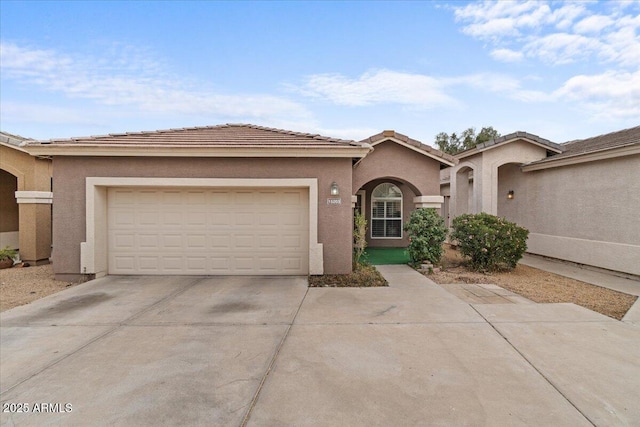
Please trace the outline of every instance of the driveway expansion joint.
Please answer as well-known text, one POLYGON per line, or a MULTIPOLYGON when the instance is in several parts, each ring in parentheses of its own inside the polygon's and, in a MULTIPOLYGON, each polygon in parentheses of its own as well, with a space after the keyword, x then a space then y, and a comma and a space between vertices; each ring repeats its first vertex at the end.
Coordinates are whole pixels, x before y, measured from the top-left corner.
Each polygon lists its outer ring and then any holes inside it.
POLYGON ((276 361, 285 342, 307 296, 310 288, 308 286, 303 296, 293 317, 288 325, 282 338, 276 349, 268 367, 264 374, 252 399, 249 405, 249 407, 245 415, 241 424, 241 427, 246 427, 249 421, 254 408, 259 398, 264 385, 275 364, 276 361))
MULTIPOLYGON (((504 339, 506 343, 518 353, 528 365, 532 367, 550 386, 554 389, 579 413, 594 427, 598 425, 592 420, 575 404, 569 399, 567 395, 560 390, 560 388, 530 361, 523 352, 522 352, 503 334, 481 313, 472 305, 470 304, 471 308, 476 311, 497 334, 504 339)), ((510 322, 513 323, 524 323, 522 322, 510 322)))
MULTIPOLYGON (((184 292, 192 287, 203 279, 197 278, 182 288, 171 293, 145 308, 127 318, 121 322, 102 325, 100 326, 112 326, 111 328, 86 342, 70 352, 50 362, 41 368, 19 380, 5 390, 0 391, 1 395, 7 393, 24 383, 37 376, 43 372, 83 350, 98 341, 112 334, 123 326, 128 326, 129 322, 162 303, 184 292)), ((83 327, 88 325, 77 325, 39 325, 49 327, 53 326, 58 327, 80 326, 83 327)), ((24 327, 32 327, 37 325, 31 325, 27 323, 24 327)), ((21 327, 19 326, 10 326, 13 327, 21 327)))

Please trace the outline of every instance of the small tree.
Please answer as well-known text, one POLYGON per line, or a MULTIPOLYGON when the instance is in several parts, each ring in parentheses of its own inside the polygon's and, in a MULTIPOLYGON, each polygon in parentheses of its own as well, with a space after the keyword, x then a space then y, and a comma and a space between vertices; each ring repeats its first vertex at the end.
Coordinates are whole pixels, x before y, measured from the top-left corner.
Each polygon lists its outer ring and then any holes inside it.
POLYGON ((415 210, 411 213, 409 221, 404 228, 408 234, 410 241, 408 250, 411 261, 415 265, 423 261, 427 261, 433 264, 438 264, 442 256, 443 250, 442 245, 446 237, 447 229, 443 219, 434 208, 428 209, 419 209, 415 210))
POLYGON ((353 260, 354 268, 358 266, 362 261, 362 257, 367 246, 366 237, 367 222, 363 214, 357 211, 354 216, 353 246, 353 260))
POLYGON ((527 247, 526 242, 529 232, 528 230, 502 218, 485 213, 466 214, 456 217, 453 221, 453 232, 451 237, 457 241, 462 255, 470 258, 470 266, 474 269, 480 271, 494 271, 502 269, 512 269, 516 267, 517 263, 522 257, 527 247))
POLYGON ((441 132, 436 135, 434 142, 435 146, 442 151, 454 155, 459 152, 475 147, 477 145, 499 137, 500 133, 491 126, 481 128, 480 133, 476 134, 475 128, 471 127, 463 131, 459 137, 455 132, 449 135, 445 132, 441 132))

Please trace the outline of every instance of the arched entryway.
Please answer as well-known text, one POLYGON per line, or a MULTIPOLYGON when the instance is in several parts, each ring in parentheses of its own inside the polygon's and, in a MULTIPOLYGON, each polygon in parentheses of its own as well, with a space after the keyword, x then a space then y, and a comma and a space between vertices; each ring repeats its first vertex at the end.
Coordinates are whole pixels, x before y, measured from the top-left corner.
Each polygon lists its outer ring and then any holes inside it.
POLYGON ((455 211, 453 216, 457 216, 468 213, 477 213, 477 193, 476 189, 477 185, 475 173, 475 169, 470 166, 464 166, 456 170, 455 175, 455 191, 452 195, 455 199, 455 211))
POLYGON ((354 210, 363 213, 367 222, 367 247, 406 247, 409 243, 404 227, 413 209, 431 207, 440 209, 443 197, 439 196, 425 196, 411 183, 396 177, 382 177, 368 182, 357 190, 354 210))
POLYGON ((14 249, 18 249, 19 245, 19 207, 14 193, 18 190, 18 178, 12 174, 0 168, 0 249, 8 246, 14 249))

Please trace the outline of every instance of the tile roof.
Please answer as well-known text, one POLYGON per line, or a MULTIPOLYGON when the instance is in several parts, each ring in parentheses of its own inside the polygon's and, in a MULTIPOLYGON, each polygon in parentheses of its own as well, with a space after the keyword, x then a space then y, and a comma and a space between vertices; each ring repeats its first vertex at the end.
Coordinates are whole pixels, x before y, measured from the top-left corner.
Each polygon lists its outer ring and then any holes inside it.
POLYGON ((6 132, 0 132, 0 142, 3 142, 17 147, 21 147, 25 141, 33 141, 29 138, 26 138, 18 135, 14 135, 6 132))
POLYGON ((522 139, 527 139, 547 147, 553 151, 560 152, 564 150, 563 146, 561 145, 527 132, 521 131, 517 131, 479 144, 475 147, 460 152, 455 155, 456 158, 462 158, 482 151, 493 146, 501 144, 511 140, 522 139))
POLYGON ((450 163, 454 164, 458 162, 455 157, 443 152, 428 145, 424 144, 419 141, 397 132, 393 130, 386 130, 361 141, 359 142, 373 145, 386 140, 390 138, 394 138, 420 150, 432 157, 445 160, 445 163, 450 163))
POLYGON ((617 148, 633 145, 640 144, 640 126, 626 129, 585 139, 569 141, 561 145, 564 152, 528 164, 537 164, 555 161, 555 160, 617 148))
POLYGON ((101 146, 208 146, 229 147, 254 147, 258 146, 287 147, 358 147, 363 145, 355 141, 333 138, 319 135, 258 126, 247 124, 226 124, 224 125, 183 128, 153 131, 118 133, 98 136, 80 137, 64 139, 56 139, 30 142, 29 146, 40 145, 48 145, 71 146, 78 145, 101 146))

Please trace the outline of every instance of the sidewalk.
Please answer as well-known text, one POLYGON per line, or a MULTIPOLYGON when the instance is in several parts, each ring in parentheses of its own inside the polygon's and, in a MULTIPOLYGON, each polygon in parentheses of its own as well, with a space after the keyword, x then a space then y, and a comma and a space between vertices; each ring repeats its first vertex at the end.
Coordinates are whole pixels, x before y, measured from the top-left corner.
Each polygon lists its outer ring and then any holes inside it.
MULTIPOLYGON (((584 282, 628 294, 633 295, 640 296, 640 281, 632 280, 601 272, 578 267, 578 266, 560 261, 556 261, 548 259, 535 255, 525 254, 520 263, 525 265, 584 282)), ((626 322, 636 323, 640 324, 640 298, 639 298, 622 320, 626 322)))

